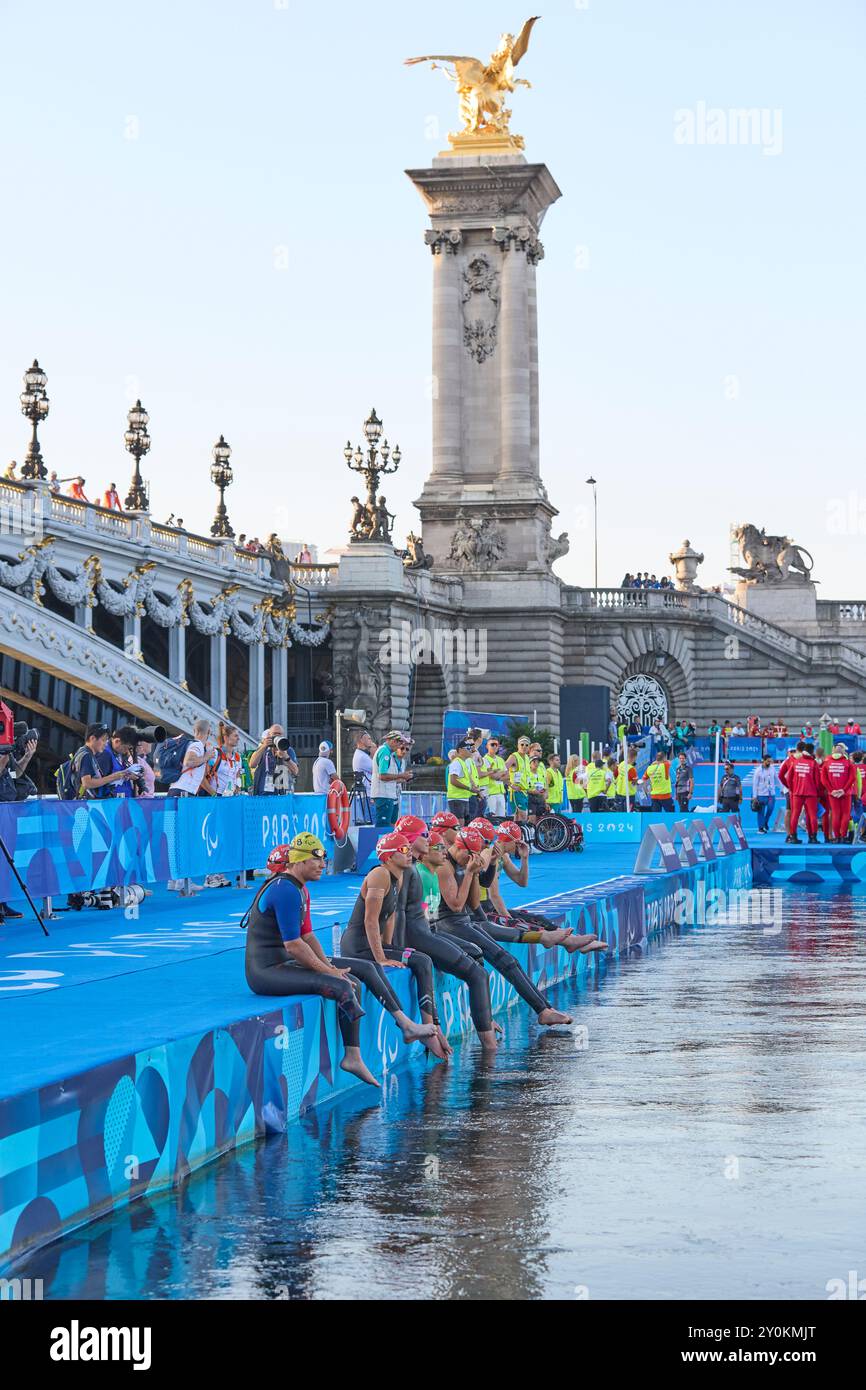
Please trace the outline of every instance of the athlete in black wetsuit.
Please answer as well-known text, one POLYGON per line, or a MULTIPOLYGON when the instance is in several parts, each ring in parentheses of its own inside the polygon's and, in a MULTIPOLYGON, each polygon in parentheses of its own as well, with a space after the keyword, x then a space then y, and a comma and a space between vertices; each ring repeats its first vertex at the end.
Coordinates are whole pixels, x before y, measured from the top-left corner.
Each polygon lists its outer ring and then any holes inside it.
POLYGON ((267 862, 273 876, 256 895, 244 921, 247 928, 245 967, 247 983, 255 994, 279 997, 308 994, 334 999, 338 1005, 338 1020, 346 1054, 340 1068, 375 1086, 380 1085, 362 1061, 359 1046, 359 1021, 364 1014, 357 997, 362 982, 396 1020, 406 1042, 427 1042, 435 1030, 429 1025, 418 1025, 408 1018, 381 972, 369 961, 327 957, 312 930, 308 884, 320 879, 327 858, 320 840, 304 831, 290 843, 273 851, 267 862))
POLYGON ((571 1017, 552 1008, 522 969, 514 956, 495 940, 480 922, 472 918, 469 897, 473 882, 483 865, 482 853, 485 843, 477 832, 465 830, 456 835, 448 854, 446 863, 438 872, 441 894, 436 934, 443 933, 460 944, 471 942, 479 947, 487 963, 511 983, 517 992, 537 1014, 539 1022, 545 1025, 569 1023, 571 1017))
POLYGON ((413 865, 405 871, 397 903, 395 938, 431 960, 440 970, 466 983, 468 988, 470 1014, 483 1047, 493 1050, 496 1046, 496 1032, 492 1017, 489 980, 480 949, 471 943, 459 944, 435 932, 435 914, 438 910, 439 898, 438 883, 434 912, 429 912, 424 883, 417 864, 423 862, 432 880, 445 861, 445 841, 438 831, 430 832, 421 817, 408 815, 399 819, 395 828, 410 840, 413 865))
POLYGON ((404 889, 408 890, 407 875, 414 875, 408 838, 396 830, 377 841, 376 852, 381 863, 367 874, 341 940, 341 950, 345 955, 370 961, 379 969, 409 969, 414 976, 422 1019, 430 1026, 431 1036, 425 1039, 425 1044, 434 1055, 447 1060, 452 1050, 439 1025, 434 1002, 433 964, 429 956, 413 948, 404 947, 402 936, 396 936, 399 898, 404 889))
POLYGON ((600 942, 595 934, 577 934, 542 915, 529 912, 519 907, 512 909, 506 907, 499 891, 498 880, 501 868, 517 886, 528 887, 529 871, 528 848, 516 823, 505 821, 497 827, 484 818, 478 818, 467 827, 480 833, 486 844, 483 854, 486 861, 470 891, 469 904, 473 918, 481 923, 495 940, 523 944, 540 944, 547 950, 561 945, 568 953, 586 954, 608 950, 607 943, 600 942), (511 856, 516 854, 520 862, 520 868, 514 868, 511 856))

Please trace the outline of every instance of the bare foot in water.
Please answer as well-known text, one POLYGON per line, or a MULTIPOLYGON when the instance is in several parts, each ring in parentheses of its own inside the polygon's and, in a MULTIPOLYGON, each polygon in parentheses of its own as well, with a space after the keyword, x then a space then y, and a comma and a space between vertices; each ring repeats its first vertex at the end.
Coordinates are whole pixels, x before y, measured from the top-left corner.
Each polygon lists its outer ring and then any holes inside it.
POLYGON ((497 1033, 495 1027, 488 1031, 479 1032, 478 1036, 485 1054, 494 1055, 497 1051, 497 1033))
POLYGON ((344 1057, 339 1067, 346 1072, 354 1075, 364 1082, 380 1089, 380 1083, 370 1071, 362 1060, 359 1048, 347 1048, 344 1057))
POLYGON ((585 954, 594 950, 609 950, 609 945, 604 942, 600 942, 595 934, 572 936, 565 945, 565 949, 571 953, 576 951, 585 954))
POLYGON ((609 943, 596 940, 592 940, 585 946, 580 948, 580 954, 588 954, 594 952, 602 952, 610 950, 609 943))
POLYGON ((504 1037, 504 1025, 495 1019, 492 1024, 492 1030, 495 1038, 500 1038, 504 1037))
POLYGON ((434 1033, 430 1038, 424 1039, 424 1044, 430 1054, 443 1061, 447 1061, 451 1054, 451 1049, 445 1050, 447 1046, 438 1033, 434 1033))
POLYGON ((570 1016, 552 1008, 547 1008, 540 1012, 537 1017, 539 1024, 550 1026, 570 1023, 572 1020, 570 1016))
POLYGON ((453 1049, 442 1031, 441 1026, 437 1025, 437 1038, 442 1046, 446 1058, 450 1058, 453 1054, 453 1049))

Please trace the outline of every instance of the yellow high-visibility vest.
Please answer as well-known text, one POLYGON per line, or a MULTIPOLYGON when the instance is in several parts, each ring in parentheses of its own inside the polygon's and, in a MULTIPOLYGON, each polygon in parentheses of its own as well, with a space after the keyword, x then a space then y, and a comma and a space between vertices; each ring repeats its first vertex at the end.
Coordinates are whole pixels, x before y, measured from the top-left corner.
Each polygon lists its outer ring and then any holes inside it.
POLYGON ((527 790, 527 780, 530 768, 530 760, 528 756, 515 753, 515 761, 510 770, 510 783, 513 788, 520 790, 527 790))
POLYGON ((589 771, 587 781, 586 794, 589 799, 606 794, 607 775, 608 769, 604 767, 600 768, 592 766, 589 771))
POLYGON ((665 762, 659 763, 653 762, 648 766, 647 771, 651 788, 651 795, 662 799, 671 797, 671 781, 669 773, 669 765, 665 762))
POLYGON ((455 756, 448 768, 447 791, 447 799, 456 801, 469 800, 473 794, 471 773, 466 765, 467 761, 455 756), (465 788, 457 787, 454 783, 455 777, 470 784, 465 788))
POLYGON ((616 784, 617 796, 625 797, 627 793, 627 787, 629 796, 633 798, 634 794, 634 784, 629 785, 629 770, 634 766, 631 764, 621 763, 619 767, 616 784))
MULTIPOLYGON (((505 759, 499 755, 485 754, 482 765, 487 773, 505 770, 505 759)), ((486 788, 488 795, 504 794, 505 786, 504 782, 496 781, 490 775, 482 777, 482 784, 486 788)))
POLYGON ((563 798, 564 777, 559 769, 548 768, 546 776, 550 805, 555 808, 560 808, 563 798))
POLYGON ((566 775, 568 799, 572 801, 585 799, 586 795, 586 791, 579 779, 581 772, 581 768, 576 765, 566 775))

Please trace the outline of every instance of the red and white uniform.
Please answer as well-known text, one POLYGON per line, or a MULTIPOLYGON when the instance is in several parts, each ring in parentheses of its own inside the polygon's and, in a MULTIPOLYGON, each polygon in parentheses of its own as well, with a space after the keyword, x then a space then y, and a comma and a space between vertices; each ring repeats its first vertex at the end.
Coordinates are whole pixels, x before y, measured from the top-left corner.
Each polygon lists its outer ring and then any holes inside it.
POLYGON ((810 838, 817 836, 817 817, 819 782, 819 771, 814 759, 807 754, 802 754, 790 760, 790 767, 785 784, 790 791, 791 799, 790 834, 795 836, 801 812, 805 811, 807 832, 810 838))
POLYGON ((822 782, 828 794, 831 820, 831 832, 833 840, 840 840, 847 834, 851 811, 851 802, 856 786, 856 774, 854 765, 844 756, 835 754, 825 760, 822 770, 822 782))

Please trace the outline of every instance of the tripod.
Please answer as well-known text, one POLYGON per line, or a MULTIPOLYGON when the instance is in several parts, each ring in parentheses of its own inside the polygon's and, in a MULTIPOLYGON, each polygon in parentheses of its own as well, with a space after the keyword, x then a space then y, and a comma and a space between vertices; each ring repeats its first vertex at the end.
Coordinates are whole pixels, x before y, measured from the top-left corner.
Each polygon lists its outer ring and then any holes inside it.
POLYGON ((349 800, 350 824, 361 825, 373 825, 375 821, 371 801, 363 777, 356 776, 353 785, 349 800))
POLYGON ((0 850, 5 858, 37 920, 45 936, 50 936, 41 915, 29 893, 15 865, 14 861, 2 836, 0 836, 0 850))

